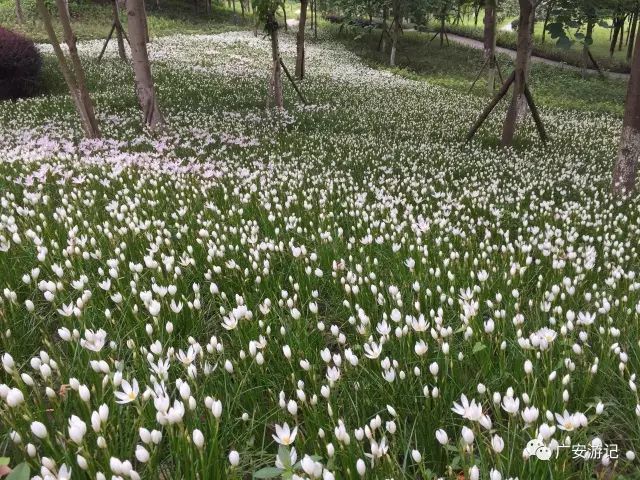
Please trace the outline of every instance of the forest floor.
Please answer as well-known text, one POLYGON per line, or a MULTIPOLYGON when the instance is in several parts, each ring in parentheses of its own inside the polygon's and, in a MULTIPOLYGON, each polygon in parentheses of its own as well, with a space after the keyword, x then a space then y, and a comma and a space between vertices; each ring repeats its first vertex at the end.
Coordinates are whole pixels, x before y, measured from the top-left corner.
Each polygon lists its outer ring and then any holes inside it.
MULTIPOLYGON (((0 419, 4 427, 0 447, 13 464, 24 460, 43 477, 62 478, 71 467, 74 478, 125 475, 129 478, 240 479, 301 475, 352 480, 364 478, 544 478, 584 480, 605 474, 620 479, 637 478, 640 435, 637 378, 640 368, 640 199, 622 203, 610 195, 611 170, 622 125, 617 107, 622 88, 612 80, 583 79, 571 72, 535 64, 532 79, 551 142, 543 146, 529 118, 522 122, 514 149, 497 146, 505 109, 500 105, 471 143, 463 142, 467 130, 486 103, 486 93, 464 91, 482 58, 478 51, 456 45, 418 57, 434 71, 429 75, 378 68, 370 47, 376 38, 338 38, 330 32, 307 45, 307 77, 300 83, 310 104, 302 105, 290 84, 285 83, 286 111, 265 109, 270 65, 270 41, 248 31, 211 35, 178 35, 155 38, 149 45, 159 102, 169 124, 157 133, 142 128, 130 67, 119 60, 113 44, 101 64, 96 61, 102 40, 80 42, 80 49, 104 138, 83 140, 75 111, 46 45, 48 94, 2 105, 0 112, 0 352, 4 369, 0 378, 0 419), (571 445, 607 449, 604 459, 575 460, 571 445), (526 446, 534 438, 555 455, 546 461, 526 446)), ((403 65, 420 53, 409 34, 402 39, 398 55, 403 65)), ((293 66, 295 51, 294 35, 281 35, 283 60, 293 66)))

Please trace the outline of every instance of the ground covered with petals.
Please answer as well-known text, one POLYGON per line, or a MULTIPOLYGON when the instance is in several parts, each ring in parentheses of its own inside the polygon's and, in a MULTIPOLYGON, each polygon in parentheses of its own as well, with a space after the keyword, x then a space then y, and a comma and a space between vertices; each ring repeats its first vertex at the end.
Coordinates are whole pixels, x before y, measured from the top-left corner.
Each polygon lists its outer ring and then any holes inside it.
MULTIPOLYGON (((493 146, 501 115, 492 118, 475 143, 463 144, 465 130, 483 107, 484 100, 366 67, 352 54, 330 41, 310 45, 304 91, 310 105, 303 105, 287 85, 287 111, 279 114, 264 108, 270 55, 268 41, 245 32, 209 36, 173 36, 155 40, 150 47, 159 96, 170 125, 161 133, 142 131, 130 72, 111 49, 100 66, 95 61, 101 42, 80 45, 105 138, 83 141, 69 98, 61 93, 5 105, 0 109, 0 352, 4 369, 0 377, 0 421, 4 452, 16 463, 25 460, 39 478, 187 478, 276 478, 555 478, 632 478, 637 471, 640 428, 636 375, 640 367, 639 203, 617 203, 609 194, 610 171, 622 122, 614 116, 549 109, 542 112, 553 143, 541 147, 528 121, 517 150, 501 150, 493 146), (598 458, 575 458, 576 445, 602 451, 598 458), (552 455, 547 461, 526 446, 533 438, 552 455)), ((295 44, 283 39, 284 61, 293 66, 295 44)))

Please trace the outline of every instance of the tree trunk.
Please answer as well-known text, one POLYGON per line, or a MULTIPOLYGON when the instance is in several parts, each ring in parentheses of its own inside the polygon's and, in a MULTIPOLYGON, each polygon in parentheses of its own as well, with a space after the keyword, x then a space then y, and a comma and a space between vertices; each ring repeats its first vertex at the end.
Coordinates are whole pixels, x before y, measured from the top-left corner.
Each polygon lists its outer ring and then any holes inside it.
POLYGON ((534 19, 535 10, 532 3, 533 0, 519 0, 520 11, 518 28, 517 51, 514 71, 515 75, 512 100, 508 109, 503 128, 502 139, 502 146, 508 146, 512 145, 518 120, 526 108, 526 102, 525 89, 528 78, 530 59, 532 47, 532 36, 531 32, 534 19))
POLYGON ((77 53, 75 37, 71 29, 70 20, 63 0, 56 0, 60 20, 72 63, 72 68, 68 63, 55 33, 48 9, 43 0, 36 0, 37 6, 43 21, 49 39, 58 60, 59 66, 81 120, 82 127, 87 138, 99 138, 100 134, 91 99, 88 93, 84 72, 77 53))
POLYGON ((481 4, 479 1, 478 3, 474 8, 474 26, 477 26, 478 24, 479 13, 481 8, 481 4))
POLYGON ((318 35, 317 34, 318 30, 317 29, 318 24, 317 26, 318 21, 317 16, 317 0, 312 0, 312 14, 314 17, 313 27, 314 33, 314 39, 317 39, 318 35))
POLYGON ((618 51, 621 51, 622 49, 623 44, 624 40, 624 30, 626 22, 626 17, 622 17, 621 19, 620 26, 619 40, 618 47, 618 51))
POLYGON ((383 5, 383 18, 381 38, 379 44, 379 51, 383 53, 386 51, 386 43, 388 32, 388 22, 387 24, 389 14, 389 10, 387 5, 383 5))
POLYGON ((495 86, 496 64, 495 58, 496 40, 496 7, 495 0, 486 0, 485 5, 484 28, 484 55, 486 63, 488 67, 488 86, 489 92, 493 93, 495 86))
POLYGON ((620 18, 615 16, 614 21, 614 26, 612 34, 612 37, 609 50, 610 56, 612 58, 615 52, 615 48, 618 42, 618 38, 620 31, 620 18))
POLYGON ((24 15, 22 7, 21 0, 15 0, 15 8, 17 23, 22 24, 25 22, 24 15))
POLYGON ((594 25, 596 20, 590 17, 587 21, 587 25, 584 40, 582 55, 582 61, 584 70, 583 74, 586 74, 586 70, 588 67, 590 57, 589 56, 589 51, 590 45, 592 41, 594 25))
POLYGON ((120 21, 119 11, 117 3, 117 0, 112 0, 112 6, 113 18, 116 34, 119 56, 123 60, 127 60, 125 48, 124 43, 123 27, 120 21))
POLYGON ((632 21, 630 29, 628 45, 626 60, 630 61, 632 57, 634 48, 636 33, 637 33, 638 19, 638 9, 633 15, 632 21))
POLYGON ((283 110, 283 89, 279 47, 278 30, 279 27, 274 13, 269 13, 267 20, 267 28, 270 34, 271 39, 272 59, 272 73, 270 81, 270 94, 276 108, 279 110, 283 110))
POLYGON ((440 47, 442 48, 444 45, 445 24, 445 18, 444 11, 441 18, 440 33, 440 47))
POLYGON ((390 66, 394 67, 396 64, 396 60, 397 44, 399 36, 400 28, 401 17, 400 6, 400 0, 394 0, 392 6, 393 12, 393 18, 391 26, 391 43, 390 62, 390 66))
POLYGON ((308 0, 301 0, 301 6, 297 36, 297 50, 295 70, 295 77, 301 80, 304 78, 305 62, 305 30, 308 4, 308 0))
POLYGON ((143 114, 145 124, 153 129, 161 127, 164 123, 164 118, 158 107, 146 44, 146 31, 145 27, 146 23, 145 19, 146 15, 144 8, 143 0, 126 0, 128 30, 129 30, 131 52, 135 81, 136 92, 143 114))
MULTIPOLYGON (((141 11, 143 19, 144 37, 145 44, 148 44, 150 41, 149 31, 148 24, 148 20, 146 14, 146 7, 145 0, 140 0, 141 4, 141 11)), ((123 0, 124 2, 128 2, 128 0, 123 0)))
POLYGON ((543 23, 542 39, 541 39, 543 44, 545 43, 546 37, 546 31, 548 23, 549 22, 555 0, 551 0, 547 6, 545 13, 545 17, 543 23))
POLYGON ((286 13, 285 3, 283 1, 282 6, 283 16, 283 20, 285 32, 288 32, 288 25, 286 13))
POLYGON ((618 154, 613 171, 612 187, 614 194, 622 196, 628 195, 634 192, 636 180, 638 161, 640 154, 640 35, 637 35, 631 68, 631 72, 626 95, 624 119, 618 154))

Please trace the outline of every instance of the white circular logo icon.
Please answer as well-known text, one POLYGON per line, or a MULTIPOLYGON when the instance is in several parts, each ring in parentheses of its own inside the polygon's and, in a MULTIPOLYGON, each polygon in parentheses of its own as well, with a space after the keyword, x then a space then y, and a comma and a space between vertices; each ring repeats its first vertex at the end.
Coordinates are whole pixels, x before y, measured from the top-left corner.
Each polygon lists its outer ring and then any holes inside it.
POLYGON ((547 461, 551 458, 552 452, 542 441, 536 438, 531 440, 527 444, 526 449, 527 453, 531 456, 535 455, 539 460, 547 461))

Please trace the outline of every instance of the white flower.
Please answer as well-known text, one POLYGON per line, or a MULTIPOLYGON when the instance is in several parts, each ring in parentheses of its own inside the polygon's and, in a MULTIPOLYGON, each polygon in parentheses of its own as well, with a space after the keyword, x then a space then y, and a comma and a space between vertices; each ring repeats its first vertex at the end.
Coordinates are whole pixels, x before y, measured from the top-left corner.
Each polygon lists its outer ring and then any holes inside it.
POLYGON ((566 410, 561 414, 556 413, 555 417, 557 421, 559 429, 570 432, 578 428, 586 426, 588 422, 586 416, 579 412, 571 414, 566 410))
POLYGON ((465 426, 463 426, 462 429, 461 433, 463 440, 467 445, 471 445, 474 442, 475 436, 472 430, 465 426))
POLYGON ((482 408, 480 404, 477 404, 475 400, 469 402, 467 396, 463 394, 461 396, 461 404, 454 402, 454 406, 452 409, 453 412, 469 420, 478 422, 483 416, 482 408))
POLYGON ((150 455, 148 451, 145 447, 141 445, 137 445, 136 448, 135 452, 135 456, 138 461, 142 463, 145 463, 149 461, 150 455))
POLYGON ((514 398, 510 396, 504 396, 502 403, 502 407, 508 414, 513 415, 519 412, 519 398, 514 398))
POLYGON ((201 449, 204 445, 204 436, 202 432, 198 429, 194 429, 192 435, 193 442, 197 448, 201 449))
POLYGON ((137 379, 133 379, 132 385, 127 381, 123 379, 120 386, 121 386, 122 391, 116 391, 115 393, 116 399, 117 397, 116 403, 123 404, 129 403, 135 400, 139 393, 139 385, 137 379))
POLYGON ((287 446, 292 444, 295 440, 297 433, 297 426, 290 430, 289 424, 285 423, 281 426, 277 424, 275 426, 276 434, 272 436, 275 441, 279 444, 287 446))
POLYGON ((94 332, 91 330, 85 330, 84 338, 80 340, 80 345, 84 348, 91 351, 97 352, 101 351, 104 346, 106 342, 106 338, 107 334, 103 329, 99 329, 98 331, 94 332))
POLYGON ((6 395, 5 401, 9 407, 16 407, 20 405, 24 402, 24 396, 21 390, 15 388, 11 388, 6 395))
POLYGON ((233 467, 237 467, 238 466, 240 461, 240 457, 239 453, 235 450, 231 450, 228 457, 230 463, 233 467))
POLYGON ((503 451, 505 444, 504 445, 504 440, 497 434, 492 437, 491 442, 492 447, 495 452, 499 454, 503 451))
POLYGON ((441 429, 437 429, 436 434, 435 433, 437 441, 442 445, 445 445, 449 443, 449 438, 445 430, 441 429))
POLYGON ((70 439, 75 443, 79 445, 81 444, 86 433, 87 429, 86 423, 79 418, 75 415, 72 415, 68 421, 68 430, 70 439))
POLYGON ((413 462, 420 463, 422 460, 422 456, 420 452, 418 450, 414 449, 413 449, 411 453, 412 459, 415 461, 413 462))
POLYGON ((38 421, 33 421, 35 422, 32 422, 30 427, 33 434, 37 437, 41 439, 43 439, 47 437, 48 433, 46 428, 44 424, 38 421))

